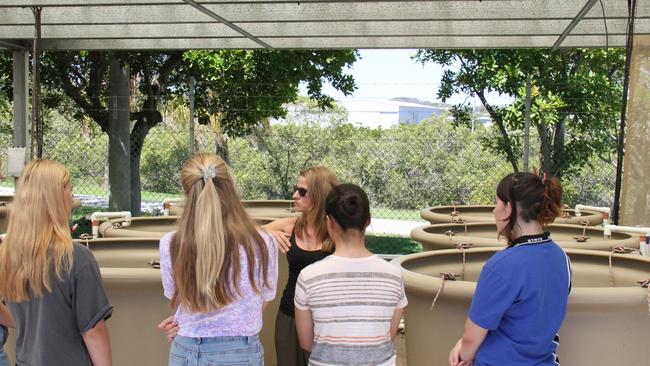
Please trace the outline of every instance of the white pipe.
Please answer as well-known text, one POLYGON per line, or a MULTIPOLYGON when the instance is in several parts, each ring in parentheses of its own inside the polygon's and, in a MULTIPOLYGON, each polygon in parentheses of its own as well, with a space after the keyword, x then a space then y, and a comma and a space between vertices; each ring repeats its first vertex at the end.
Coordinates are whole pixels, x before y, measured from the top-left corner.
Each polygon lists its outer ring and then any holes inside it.
POLYGON ((611 209, 608 207, 600 207, 577 204, 575 207, 575 215, 577 216, 581 216, 581 210, 588 210, 611 214, 611 209))
POLYGON ((604 225, 604 237, 607 239, 611 237, 612 232, 620 232, 641 234, 640 238, 640 248, 639 248, 643 255, 650 256, 650 243, 648 243, 648 238, 650 238, 650 227, 634 227, 626 226, 608 225, 604 225))
POLYGON ((100 219, 123 218, 124 220, 121 226, 129 226, 131 223, 131 212, 127 211, 123 211, 119 212, 95 212, 91 214, 92 232, 93 238, 97 238, 99 233, 99 225, 100 219))
POLYGON ((600 212, 603 214, 603 225, 609 225, 609 218, 611 215, 611 210, 609 207, 605 207, 589 206, 585 205, 577 204, 574 209, 576 218, 581 216, 581 210, 589 210, 593 211, 600 212))
POLYGON ((604 228, 604 234, 612 236, 611 235, 612 232, 624 232, 631 233, 646 234, 650 234, 650 227, 638 227, 611 225, 605 225, 604 228))
POLYGON ((172 205, 184 201, 184 198, 165 198, 163 201, 163 215, 165 216, 169 216, 169 210, 172 205))

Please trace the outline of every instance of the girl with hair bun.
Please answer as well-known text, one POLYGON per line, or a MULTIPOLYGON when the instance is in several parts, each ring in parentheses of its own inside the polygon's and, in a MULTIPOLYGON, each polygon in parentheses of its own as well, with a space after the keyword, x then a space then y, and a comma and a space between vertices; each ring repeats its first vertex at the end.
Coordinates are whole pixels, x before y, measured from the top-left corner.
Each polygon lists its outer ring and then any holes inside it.
POLYGON ((241 204, 239 194, 228 167, 222 159, 213 154, 198 154, 186 162, 181 172, 181 180, 186 199, 178 230, 167 234, 160 240, 160 263, 165 297, 169 298, 176 311, 173 322, 165 321, 159 326, 174 335, 170 349, 169 366, 195 364, 199 366, 229 364, 263 365, 263 351, 258 334, 262 326, 262 312, 266 304, 274 298, 277 278, 277 246, 270 235, 258 229, 241 204))
POLYGON ((359 187, 352 184, 341 184, 332 189, 324 202, 328 234, 335 245, 334 253, 326 258, 308 266, 299 273, 294 299, 296 323, 301 346, 310 353, 309 365, 356 365, 395 366, 396 360, 393 343, 404 308, 407 303, 400 269, 369 252, 364 245, 365 228, 370 224, 369 202, 366 193, 359 187))
POLYGON ((557 334, 565 315, 571 284, 571 272, 569 259, 561 248, 552 240, 543 229, 561 213, 562 188, 557 178, 524 173, 513 173, 503 178, 497 187, 494 213, 498 235, 507 238, 507 247, 490 258, 482 269, 466 323, 463 335, 450 352, 449 361, 451 366, 518 365, 560 365, 556 354, 559 338, 557 334))

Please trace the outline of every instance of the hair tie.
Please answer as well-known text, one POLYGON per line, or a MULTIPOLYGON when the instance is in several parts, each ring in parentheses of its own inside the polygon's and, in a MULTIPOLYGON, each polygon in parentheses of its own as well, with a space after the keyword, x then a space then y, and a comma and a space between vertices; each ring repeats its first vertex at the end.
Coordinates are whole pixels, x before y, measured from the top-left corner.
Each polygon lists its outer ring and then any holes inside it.
POLYGON ((214 164, 210 164, 207 169, 205 169, 199 168, 201 176, 203 179, 204 183, 207 183, 208 179, 210 179, 216 177, 216 165, 214 164))

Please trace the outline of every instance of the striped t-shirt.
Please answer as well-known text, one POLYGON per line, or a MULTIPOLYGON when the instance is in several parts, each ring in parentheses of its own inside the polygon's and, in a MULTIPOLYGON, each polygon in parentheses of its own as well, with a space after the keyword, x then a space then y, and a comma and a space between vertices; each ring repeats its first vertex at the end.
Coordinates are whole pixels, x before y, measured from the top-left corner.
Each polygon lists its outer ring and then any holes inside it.
POLYGON ((395 310, 405 307, 407 303, 400 269, 376 256, 360 258, 348 258, 332 255, 303 269, 298 278, 295 294, 295 308, 302 310, 311 310, 314 323, 314 339, 309 364, 314 366, 337 365, 363 365, 384 366, 395 365, 395 354, 390 335, 391 321, 395 310))

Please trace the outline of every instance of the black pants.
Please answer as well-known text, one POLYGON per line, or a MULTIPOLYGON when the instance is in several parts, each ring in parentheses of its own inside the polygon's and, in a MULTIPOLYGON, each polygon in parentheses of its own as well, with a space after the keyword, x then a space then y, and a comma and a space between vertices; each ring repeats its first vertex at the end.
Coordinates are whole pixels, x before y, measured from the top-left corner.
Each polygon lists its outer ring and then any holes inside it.
POLYGON ((310 353, 303 350, 300 346, 295 322, 295 318, 285 314, 281 311, 278 311, 275 324, 275 345, 277 361, 277 366, 307 366, 308 364, 310 353))

